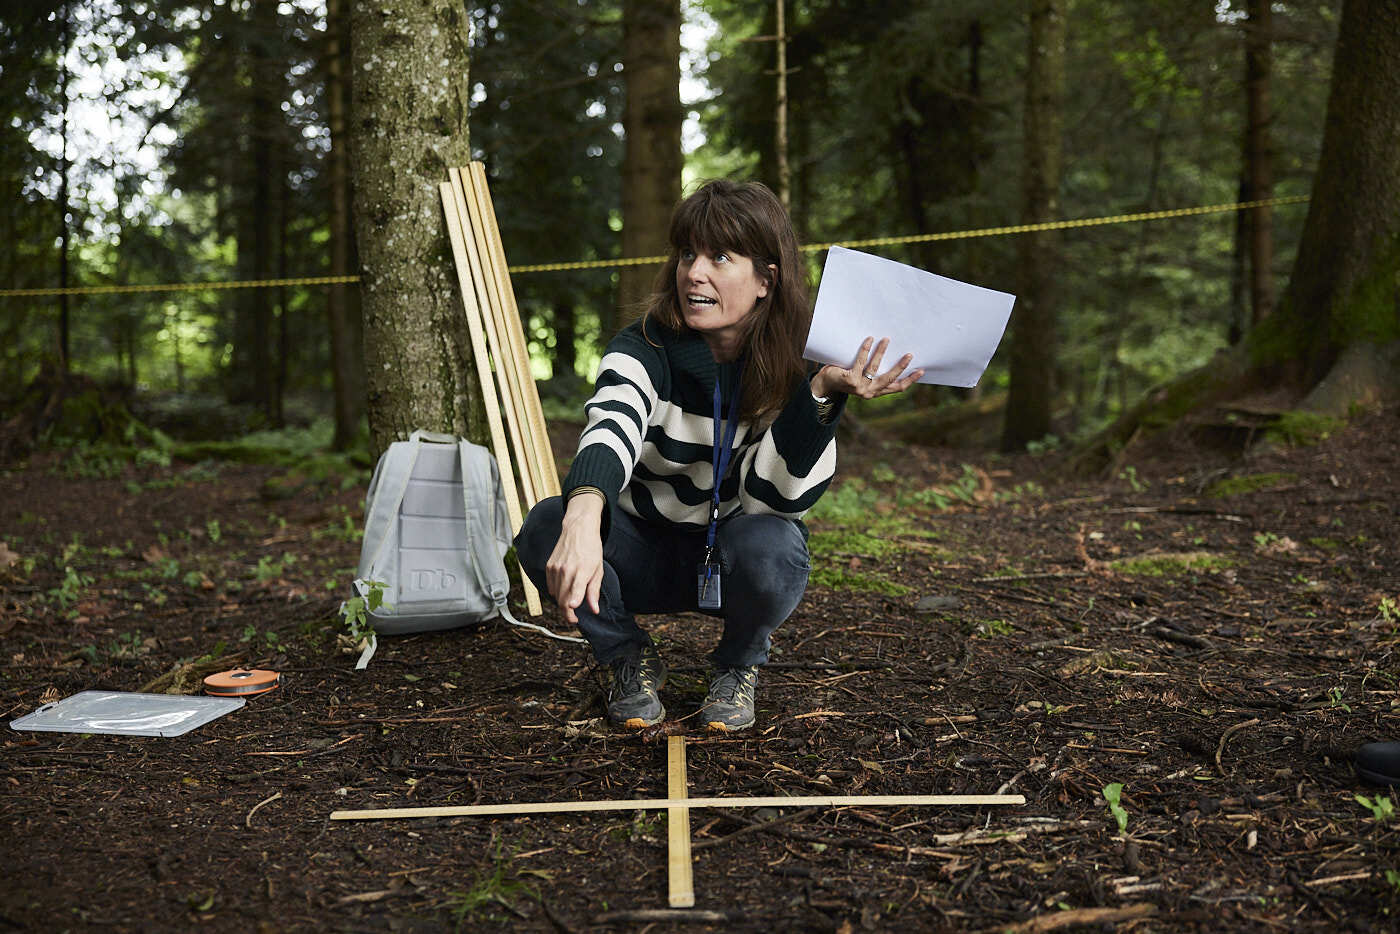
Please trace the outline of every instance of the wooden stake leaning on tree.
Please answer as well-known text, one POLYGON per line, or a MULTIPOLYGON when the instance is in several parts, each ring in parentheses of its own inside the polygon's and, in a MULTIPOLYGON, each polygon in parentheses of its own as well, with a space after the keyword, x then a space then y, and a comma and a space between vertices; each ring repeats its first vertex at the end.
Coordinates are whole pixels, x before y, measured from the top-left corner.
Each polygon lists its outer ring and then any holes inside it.
POLYGON ((543 496, 561 495, 558 474, 536 385, 529 367, 529 355, 521 318, 510 281, 504 248, 491 197, 483 163, 474 161, 470 166, 470 174, 479 204, 494 259, 495 276, 504 304, 506 320, 516 352, 515 358, 520 371, 522 385, 529 389, 524 395, 529 419, 538 444, 543 476, 545 480, 543 496))
MULTIPOLYGON (((472 348, 490 431, 493 451, 501 476, 506 501, 508 518, 513 533, 519 530, 523 518, 513 470, 502 423, 501 411, 492 379, 482 315, 471 279, 466 240, 452 184, 445 181, 440 186, 446 224, 467 319, 472 348)), ((522 582, 529 615, 539 615, 542 611, 539 594, 529 579, 522 574, 522 582)))
MULTIPOLYGON (((532 465, 533 443, 527 440, 528 428, 511 358, 512 354, 490 287, 490 273, 486 266, 487 245, 483 239, 481 221, 470 209, 468 194, 462 189, 462 175, 456 168, 450 171, 453 198, 465 243, 470 276, 483 322, 512 448, 522 494, 523 512, 527 512, 539 500, 536 471, 532 465)), ((511 532, 520 530, 518 525, 511 532)))
POLYGON ((525 397, 534 388, 532 379, 528 386, 521 381, 518 354, 510 335, 509 324, 494 271, 494 254, 485 222, 469 180, 469 170, 452 168, 450 174, 463 226, 469 233, 468 253, 472 266, 472 276, 483 312, 497 379, 501 387, 524 494, 524 503, 526 512, 546 495, 538 454, 538 443, 532 435, 533 428, 527 412, 525 397))
MULTIPOLYGON (((672 807, 668 809, 668 855, 669 905, 673 908, 689 908, 695 905, 692 868, 690 817, 689 807, 672 807)), ((683 736, 669 736, 668 741, 668 797, 673 800, 683 800, 687 798, 685 742, 683 736)))

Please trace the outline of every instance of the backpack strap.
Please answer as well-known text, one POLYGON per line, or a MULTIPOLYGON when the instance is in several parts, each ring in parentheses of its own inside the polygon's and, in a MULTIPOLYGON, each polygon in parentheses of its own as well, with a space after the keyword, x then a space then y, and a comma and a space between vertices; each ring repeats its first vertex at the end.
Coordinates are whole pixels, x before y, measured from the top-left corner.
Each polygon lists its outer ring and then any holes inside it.
POLYGON ((356 576, 363 577, 378 563, 389 537, 389 530, 396 519, 420 450, 422 442, 415 431, 410 442, 392 444, 376 468, 376 483, 372 488, 363 541, 376 543, 374 552, 367 559, 363 553, 356 576))
POLYGON ((502 558, 504 550, 496 533, 494 518, 497 498, 501 495, 499 476, 494 463, 482 448, 460 439, 459 446, 465 518, 472 562, 478 581, 498 609, 506 605, 509 589, 509 582, 502 558))
POLYGON ((504 513, 504 499, 497 465, 487 450, 462 439, 459 445, 463 484, 464 506, 470 543, 490 543, 489 556, 479 547, 472 547, 472 561, 479 580, 494 602, 502 618, 512 625, 537 631, 554 639, 585 644, 585 639, 559 635, 542 626, 517 620, 508 609, 509 581, 503 562, 504 554, 510 543, 510 527, 504 513), (489 509, 473 504, 473 491, 479 495, 488 490, 489 509))

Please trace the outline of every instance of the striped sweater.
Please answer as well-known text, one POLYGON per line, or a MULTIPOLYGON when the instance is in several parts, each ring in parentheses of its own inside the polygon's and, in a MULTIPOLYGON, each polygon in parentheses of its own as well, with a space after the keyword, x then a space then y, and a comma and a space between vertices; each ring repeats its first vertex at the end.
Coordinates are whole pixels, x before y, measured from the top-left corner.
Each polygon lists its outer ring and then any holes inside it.
MULTIPOLYGON (((607 535, 611 510, 618 507, 643 520, 692 528, 706 527, 713 488, 713 390, 719 380, 725 416, 739 376, 736 363, 716 363, 706 342, 694 331, 670 332, 653 321, 646 322, 646 334, 661 347, 648 343, 639 320, 622 331, 607 347, 599 371, 593 397, 585 404, 586 424, 562 490, 566 497, 579 487, 596 487, 607 497, 603 533, 607 535)), ((798 519, 813 506, 831 482, 836 464, 835 427, 846 397, 838 396, 827 423, 820 419, 808 383, 799 380, 785 408, 762 431, 754 432, 750 423, 741 420, 735 436, 735 449, 729 469, 720 487, 720 515, 769 514, 798 519)))

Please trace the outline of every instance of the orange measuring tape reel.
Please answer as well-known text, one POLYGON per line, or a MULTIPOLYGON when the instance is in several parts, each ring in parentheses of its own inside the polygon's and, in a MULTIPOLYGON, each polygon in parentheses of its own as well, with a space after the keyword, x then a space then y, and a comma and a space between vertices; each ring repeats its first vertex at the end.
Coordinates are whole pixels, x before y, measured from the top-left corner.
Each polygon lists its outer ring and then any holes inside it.
POLYGON ((239 668, 209 675, 204 679, 205 693, 210 695, 225 697, 248 696, 266 693, 278 687, 280 680, 279 672, 268 670, 239 668))

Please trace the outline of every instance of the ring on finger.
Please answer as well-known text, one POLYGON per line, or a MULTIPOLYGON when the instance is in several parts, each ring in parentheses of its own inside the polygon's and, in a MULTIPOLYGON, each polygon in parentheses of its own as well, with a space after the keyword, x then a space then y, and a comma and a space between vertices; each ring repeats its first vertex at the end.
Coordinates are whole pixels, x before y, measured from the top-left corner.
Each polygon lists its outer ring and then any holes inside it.
POLYGON ((877 378, 876 374, 873 374, 869 372, 862 373, 865 377, 865 378, 872 381, 877 378))

